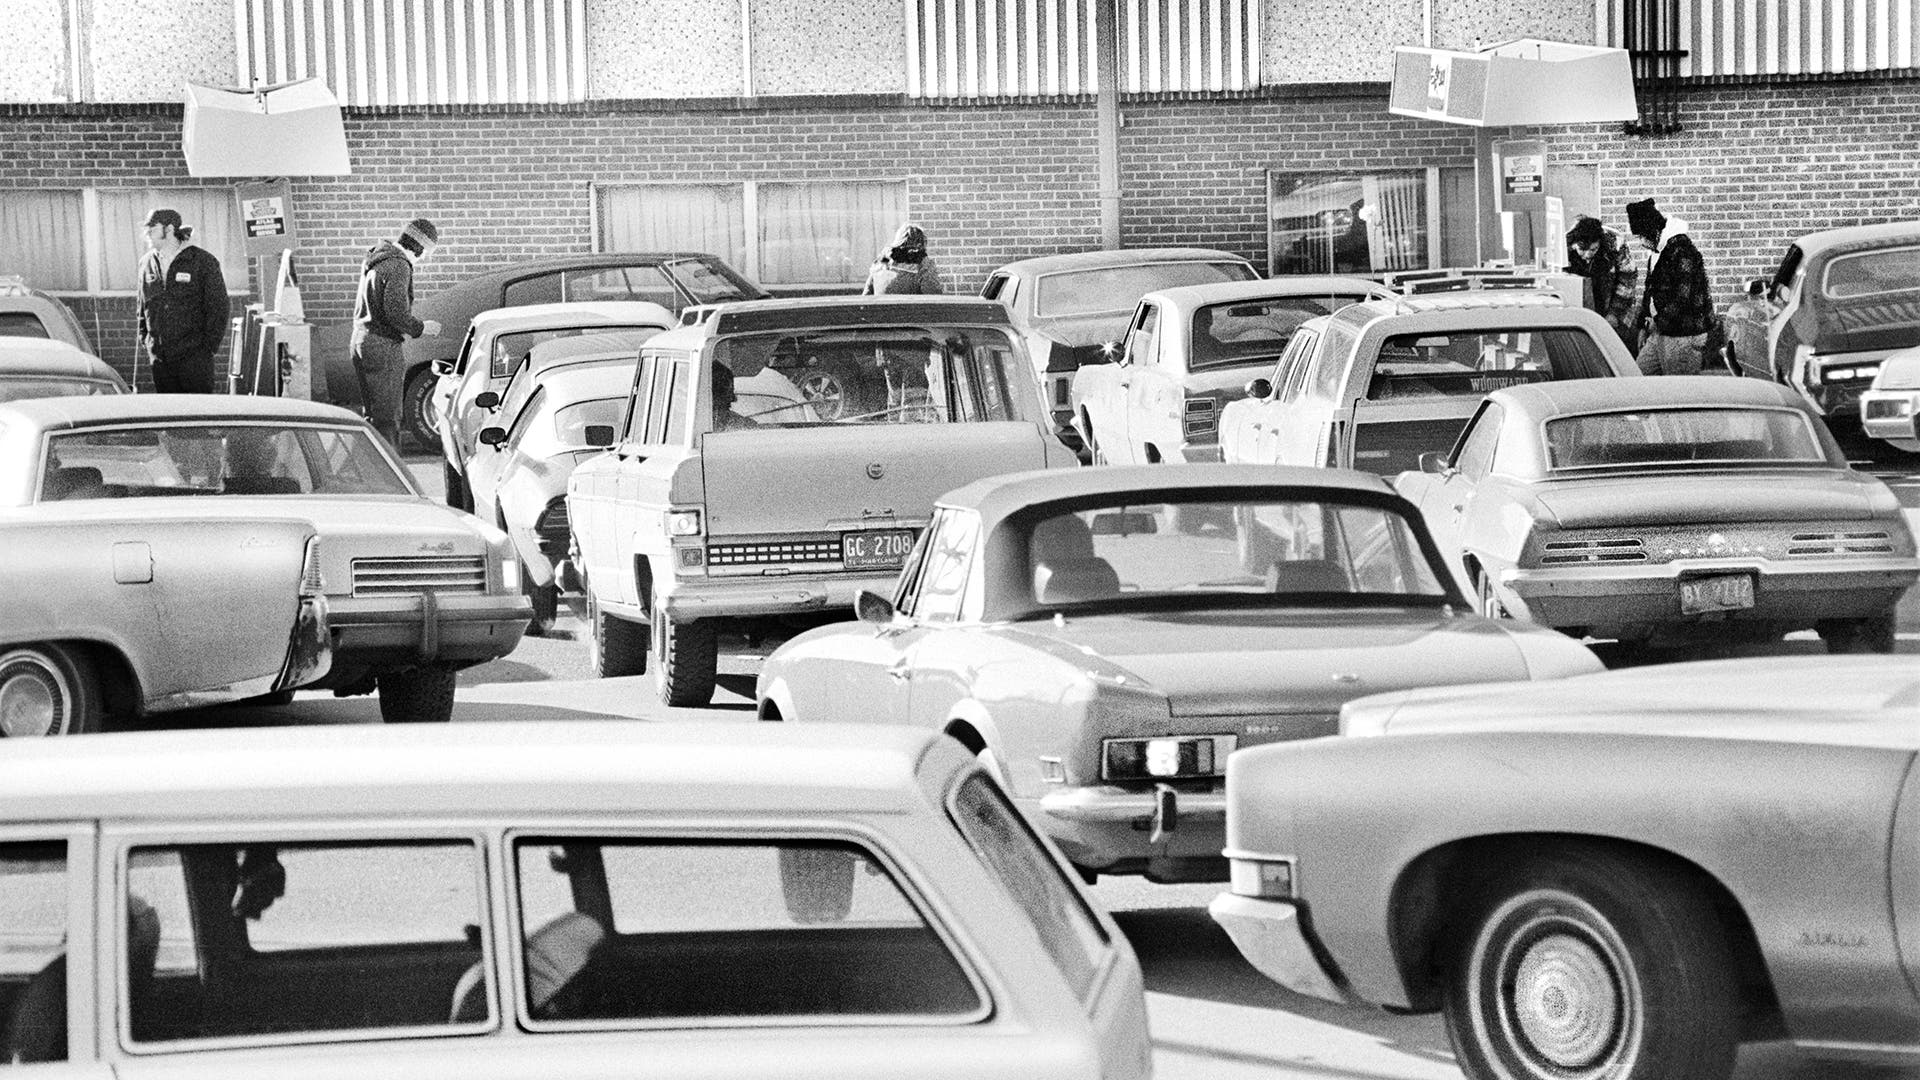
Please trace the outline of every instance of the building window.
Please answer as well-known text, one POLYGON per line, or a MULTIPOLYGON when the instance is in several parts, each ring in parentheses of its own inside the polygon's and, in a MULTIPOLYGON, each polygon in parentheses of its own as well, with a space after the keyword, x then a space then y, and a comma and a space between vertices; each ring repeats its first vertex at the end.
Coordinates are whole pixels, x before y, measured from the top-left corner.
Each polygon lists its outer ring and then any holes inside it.
POLYGON ((146 214, 155 207, 175 208, 192 231, 192 241, 221 260, 230 295, 244 295, 248 290, 247 260, 232 189, 222 188, 62 189, 17 189, 0 191, 0 276, 19 276, 30 286, 53 292, 80 293, 131 293, 137 288, 138 266, 147 249, 143 229, 146 214))
POLYGON ((586 0, 415 0, 405 4, 378 0, 234 0, 238 79, 242 85, 269 84, 316 77, 326 83, 343 105, 385 105, 580 101, 587 97, 586 0))
POLYGON ((1428 213, 1431 178, 1427 169, 1375 174, 1269 173, 1269 240, 1271 274, 1363 274, 1424 268, 1433 265, 1438 253, 1431 250, 1428 213))
POLYGON ((31 287, 52 291, 81 291, 87 288, 84 236, 84 199, 82 191, 18 189, 0 192, 0 276, 18 277, 31 287))
POLYGON ((144 235, 145 216, 156 206, 176 209, 192 232, 191 242, 215 255, 221 263, 229 294, 245 294, 248 290, 248 264, 233 191, 228 188, 195 188, 187 189, 109 189, 98 192, 98 260, 100 268, 100 289, 109 292, 133 292, 138 286, 138 264, 147 251, 144 235))
POLYGON ((768 287, 830 288, 862 285, 868 268, 907 215, 907 184, 897 181, 828 181, 799 183, 757 182, 692 185, 668 184, 607 185, 597 189, 598 243, 602 251, 689 251, 716 254, 757 282, 768 287))

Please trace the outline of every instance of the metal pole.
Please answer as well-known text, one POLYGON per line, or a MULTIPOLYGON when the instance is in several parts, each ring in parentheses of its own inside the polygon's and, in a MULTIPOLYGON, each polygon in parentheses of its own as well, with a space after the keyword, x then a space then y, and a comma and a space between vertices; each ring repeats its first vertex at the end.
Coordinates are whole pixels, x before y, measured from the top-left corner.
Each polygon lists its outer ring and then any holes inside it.
POLYGON ((1121 248, 1122 191, 1119 168, 1119 140, 1122 123, 1118 93, 1119 50, 1117 44, 1116 0, 1097 0, 1094 4, 1096 44, 1096 100, 1099 192, 1102 248, 1109 250, 1121 248))

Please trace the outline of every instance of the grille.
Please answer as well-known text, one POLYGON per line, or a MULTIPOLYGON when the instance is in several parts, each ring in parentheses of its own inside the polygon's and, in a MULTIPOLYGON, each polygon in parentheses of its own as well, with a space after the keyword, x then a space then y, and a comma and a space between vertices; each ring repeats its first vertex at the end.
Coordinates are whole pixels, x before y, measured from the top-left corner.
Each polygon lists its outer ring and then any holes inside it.
POLYGON ((1542 565, 1599 564, 1610 563, 1643 562, 1648 558, 1641 537, 1618 537, 1597 539, 1549 541, 1545 545, 1541 561, 1542 565))
POLYGON ((842 549, 840 539, 831 539, 732 543, 713 543, 708 545, 708 563, 714 566, 805 563, 841 563, 842 549))
POLYGON ((362 558, 351 560, 352 596, 406 595, 427 592, 484 594, 487 590, 486 565, 483 556, 404 556, 400 557, 362 558))
POLYGON ((1863 530, 1798 533, 1793 535, 1788 545, 1787 554, 1791 557, 1838 557, 1862 554, 1891 554, 1894 549, 1890 534, 1883 530, 1863 530))

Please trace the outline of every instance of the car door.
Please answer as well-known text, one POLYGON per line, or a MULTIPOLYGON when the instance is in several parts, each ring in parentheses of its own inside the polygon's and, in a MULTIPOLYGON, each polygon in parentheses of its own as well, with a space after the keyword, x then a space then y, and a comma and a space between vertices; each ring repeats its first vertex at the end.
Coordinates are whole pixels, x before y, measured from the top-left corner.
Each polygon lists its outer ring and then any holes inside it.
POLYGON ((1247 455, 1238 460, 1272 465, 1281 461, 1282 430, 1287 412, 1303 393, 1320 334, 1313 327, 1303 326, 1294 333, 1276 365, 1269 398, 1255 405, 1245 426, 1250 429, 1243 436, 1247 455))
POLYGON ((505 434, 505 440, 494 446, 477 445, 467 471, 469 486, 473 500, 473 514, 485 522, 503 524, 499 509, 499 491, 512 474, 520 460, 519 448, 544 409, 547 396, 544 387, 538 387, 526 398, 510 418, 493 413, 493 421, 483 431, 498 427, 505 434))
POLYGON ((1109 461, 1116 464, 1141 464, 1147 461, 1144 447, 1155 431, 1155 427, 1140 416, 1142 402, 1149 399, 1151 392, 1149 370, 1158 354, 1161 328, 1161 312, 1157 304, 1141 303, 1127 334, 1114 381, 1114 396, 1109 423, 1119 437, 1113 446, 1103 445, 1109 461))
POLYGON ((1324 342, 1310 353, 1311 359, 1302 373, 1298 396, 1282 401, 1272 427, 1276 448, 1274 463, 1283 465, 1324 466, 1337 451, 1335 425, 1337 414, 1343 406, 1350 357, 1325 348, 1324 342))
POLYGON ((1462 556, 1471 554, 1484 573, 1496 573, 1506 565, 1489 565, 1488 558, 1497 558, 1504 507, 1500 485, 1489 481, 1496 464, 1497 452, 1505 418, 1500 405, 1486 401, 1462 433, 1441 474, 1425 474, 1434 478, 1421 502, 1422 512, 1442 552, 1453 562, 1462 580, 1475 587, 1474 576, 1466 571, 1462 556))
POLYGON ((920 720, 911 710, 914 683, 923 676, 916 668, 915 649, 952 620, 945 616, 956 558, 955 543, 968 542, 977 529, 977 516, 939 507, 904 564, 893 597, 895 616, 891 623, 844 635, 824 668, 811 673, 825 689, 826 705, 832 716, 850 720, 894 723, 920 720), (934 590, 932 598, 925 595, 930 584, 934 590))
POLYGON ((613 446, 605 453, 583 459, 568 479, 567 507, 573 543, 593 592, 602 599, 618 599, 624 588, 618 568, 615 539, 613 534, 620 475, 640 456, 637 449, 644 441, 650 398, 650 387, 656 368, 653 357, 643 355, 635 368, 631 389, 613 446))
POLYGON ((431 402, 442 447, 444 460, 457 468, 462 459, 455 449, 456 440, 450 420, 453 400, 471 355, 476 335, 470 326, 459 350, 452 362, 440 362, 435 365, 436 380, 432 393, 431 402))
POLYGON ((491 376, 500 335, 496 333, 482 333, 475 336, 465 354, 465 366, 449 398, 447 409, 447 423, 443 425, 452 462, 463 474, 473 453, 480 419, 486 413, 474 403, 481 393, 491 388, 491 376))

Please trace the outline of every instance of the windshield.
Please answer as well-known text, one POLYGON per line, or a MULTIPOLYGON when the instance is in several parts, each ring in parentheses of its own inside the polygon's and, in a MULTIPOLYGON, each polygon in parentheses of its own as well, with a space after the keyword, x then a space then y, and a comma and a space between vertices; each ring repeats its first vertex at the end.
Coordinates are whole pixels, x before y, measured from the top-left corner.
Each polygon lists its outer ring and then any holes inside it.
POLYGON ((1309 319, 1326 314, 1364 297, 1331 295, 1274 297, 1211 305, 1196 310, 1193 320, 1190 368, 1195 371, 1261 365, 1272 361, 1282 352, 1296 329, 1309 319))
POLYGON ((1595 414, 1547 421, 1545 428, 1551 468, 1558 469, 1656 464, 1761 463, 1828 464, 1826 454, 1806 415, 1787 409, 1721 409, 1673 409, 1595 414))
POLYGON ((694 259, 680 259, 667 264, 667 268, 680 285, 692 295, 695 303, 710 303, 761 298, 767 296, 765 292, 718 260, 694 259))
POLYGON ((1468 396, 1477 397, 1504 387, 1538 382, 1610 376, 1614 373, 1598 343, 1584 329, 1576 328, 1490 330, 1390 336, 1382 345, 1366 393, 1367 400, 1468 396))
POLYGON ((1024 543, 1032 603, 1043 612, 1090 602, 1127 608, 1137 606, 1298 603, 1326 605, 1440 603, 1448 599, 1441 577, 1420 546, 1415 529, 1399 512, 1374 505, 1263 499, 1101 505, 1051 514, 1034 521, 1024 543))
POLYGON ((1036 279, 1035 317, 1057 317, 1130 312, 1147 292, 1180 286, 1255 279, 1257 275, 1246 263, 1227 261, 1196 261, 1188 262, 1158 262, 1129 266, 1093 268, 1047 274, 1036 279))
POLYGON ((417 493, 376 444, 372 431, 349 428, 276 424, 271 422, 222 425, 162 425, 78 431, 50 436, 39 501, 180 495, 411 495, 417 493))
POLYGON ((715 365, 732 376, 716 380, 715 408, 721 429, 839 424, 962 423, 1037 420, 1041 410, 1031 370, 1018 345, 1002 330, 978 327, 908 326, 744 335, 720 341, 714 347, 715 365))

